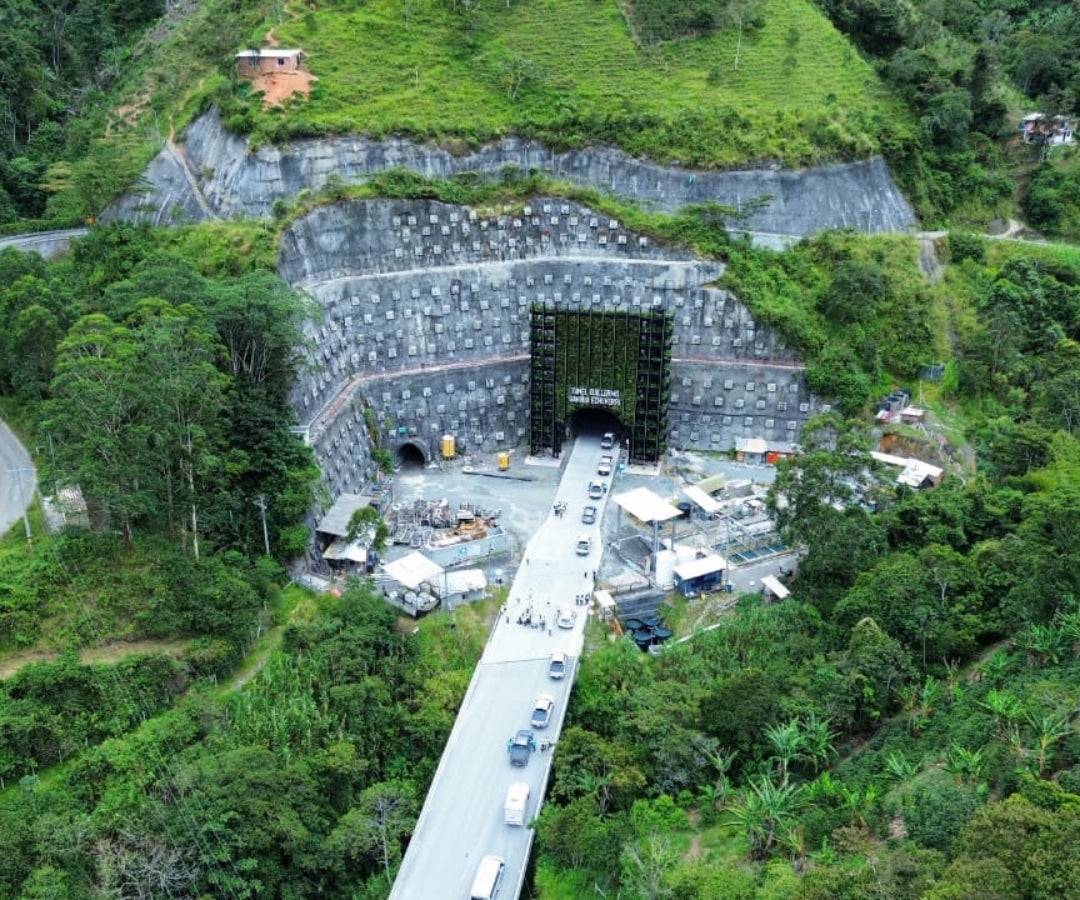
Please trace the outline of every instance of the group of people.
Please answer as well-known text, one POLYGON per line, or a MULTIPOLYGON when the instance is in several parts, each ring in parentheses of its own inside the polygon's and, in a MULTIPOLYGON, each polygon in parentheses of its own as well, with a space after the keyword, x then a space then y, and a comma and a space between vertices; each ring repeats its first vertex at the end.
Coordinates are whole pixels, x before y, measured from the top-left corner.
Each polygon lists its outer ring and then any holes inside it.
POLYGON ((560 501, 555 504, 553 510, 556 517, 561 518, 564 514, 567 508, 567 505, 565 501, 560 501))
POLYGON ((544 630, 546 627, 546 617, 539 614, 534 614, 531 605, 522 613, 518 615, 517 620, 518 625, 544 630))

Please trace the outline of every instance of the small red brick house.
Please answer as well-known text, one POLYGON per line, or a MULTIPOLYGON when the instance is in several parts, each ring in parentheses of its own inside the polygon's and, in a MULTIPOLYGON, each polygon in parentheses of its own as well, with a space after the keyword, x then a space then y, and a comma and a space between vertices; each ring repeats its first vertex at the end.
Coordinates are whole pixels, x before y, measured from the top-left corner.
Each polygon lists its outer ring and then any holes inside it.
POLYGON ((242 78, 253 78, 260 75, 299 71, 305 53, 299 49, 271 48, 248 49, 237 53, 235 57, 238 76, 242 78))

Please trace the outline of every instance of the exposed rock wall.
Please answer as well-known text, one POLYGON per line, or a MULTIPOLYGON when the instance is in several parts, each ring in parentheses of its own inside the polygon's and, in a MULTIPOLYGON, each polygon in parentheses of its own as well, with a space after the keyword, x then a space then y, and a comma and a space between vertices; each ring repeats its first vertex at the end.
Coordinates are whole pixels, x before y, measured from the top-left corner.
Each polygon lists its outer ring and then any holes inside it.
POLYGON ((665 309, 673 313, 672 372, 668 442, 674 446, 727 451, 742 437, 761 437, 777 448, 794 441, 803 422, 820 408, 805 388, 801 365, 774 332, 758 325, 736 297, 711 285, 724 270, 719 263, 694 259, 686 250, 661 246, 590 209, 556 198, 539 198, 521 210, 488 213, 433 201, 350 201, 320 207, 295 223, 282 237, 279 275, 314 298, 322 315, 307 325, 312 342, 312 370, 297 386, 293 401, 334 492, 358 489, 357 481, 373 474, 364 408, 381 445, 393 451, 409 443, 430 459, 437 456, 441 435, 453 434, 460 449, 489 452, 524 444, 529 421, 529 311, 535 302, 577 309, 665 309))
POLYGON ((284 147, 263 146, 253 151, 245 140, 226 131, 216 110, 203 115, 188 128, 183 147, 194 183, 190 183, 167 147, 145 174, 151 191, 125 198, 108 211, 105 218, 145 218, 159 225, 205 218, 207 208, 220 217, 269 215, 276 200, 295 196, 301 189, 321 187, 331 175, 353 184, 379 171, 399 167, 441 179, 463 171, 493 175, 509 167, 538 170, 578 185, 589 186, 634 200, 658 211, 673 212, 688 204, 711 201, 749 212, 743 228, 763 236, 800 237, 833 228, 853 228, 863 232, 910 231, 916 222, 911 208, 894 184, 882 159, 797 170, 692 171, 647 163, 607 147, 557 153, 536 142, 508 138, 462 156, 404 139, 374 141, 357 136, 295 141, 284 147), (191 195, 199 191, 202 203, 191 195))

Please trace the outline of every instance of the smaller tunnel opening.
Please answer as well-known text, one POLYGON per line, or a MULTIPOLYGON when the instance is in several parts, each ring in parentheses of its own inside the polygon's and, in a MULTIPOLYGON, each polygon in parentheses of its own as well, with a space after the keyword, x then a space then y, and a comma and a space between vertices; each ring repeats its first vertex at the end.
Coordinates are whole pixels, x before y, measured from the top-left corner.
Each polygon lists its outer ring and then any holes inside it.
POLYGON ((607 432, 614 433, 620 445, 626 430, 619 417, 607 410, 599 408, 584 408, 573 411, 567 422, 570 438, 581 436, 600 438, 607 432))
POLYGON ((397 454, 397 459, 398 467, 402 469, 421 469, 427 464, 426 456, 424 452, 420 447, 413 443, 404 443, 398 447, 397 454))

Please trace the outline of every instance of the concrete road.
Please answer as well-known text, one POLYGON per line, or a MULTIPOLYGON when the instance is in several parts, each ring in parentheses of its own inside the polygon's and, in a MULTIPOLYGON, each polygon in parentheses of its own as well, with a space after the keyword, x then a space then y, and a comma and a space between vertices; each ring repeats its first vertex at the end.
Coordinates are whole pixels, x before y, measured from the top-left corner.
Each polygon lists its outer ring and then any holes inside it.
POLYGON ((542 691, 553 695, 557 704, 549 728, 536 732, 538 745, 543 737, 558 740, 582 647, 586 608, 574 605, 575 596, 592 590, 595 570, 599 569, 602 544, 599 523, 586 527, 580 520, 585 504, 597 505, 601 520, 610 491, 599 501, 587 500, 586 485, 597 477, 595 469, 601 455, 598 438, 577 438, 551 503, 565 501, 566 514, 556 517, 552 505, 524 548, 524 559, 513 580, 507 603, 478 665, 443 754, 391 894, 397 900, 433 900, 467 898, 479 861, 491 853, 504 858, 506 867, 500 898, 514 898, 520 895, 533 837, 531 829, 503 824, 504 801, 509 785, 520 780, 530 783, 529 821, 536 815, 550 776, 552 753, 536 751, 524 769, 510 766, 505 742, 520 728, 528 728, 534 701, 542 691), (553 681, 547 676, 549 656, 556 648, 569 654, 570 670, 562 681, 553 681), (558 628, 554 621, 559 606, 568 606, 577 613, 573 628, 558 628), (579 533, 594 536, 590 555, 578 556, 575 546, 579 533), (522 625, 516 620, 528 612, 547 620, 544 629, 522 625))
POLYGON ((29 455, 5 423, 0 419, 0 534, 4 534, 21 518, 33 499, 37 486, 36 471, 29 455))

